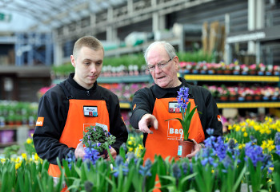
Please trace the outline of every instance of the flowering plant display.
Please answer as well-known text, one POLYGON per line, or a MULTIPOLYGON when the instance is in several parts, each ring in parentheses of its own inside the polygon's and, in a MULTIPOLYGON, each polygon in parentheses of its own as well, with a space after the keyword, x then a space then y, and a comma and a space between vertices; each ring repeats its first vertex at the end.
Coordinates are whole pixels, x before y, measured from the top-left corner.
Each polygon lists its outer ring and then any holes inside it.
POLYGON ((106 147, 107 144, 109 146, 113 144, 116 140, 115 136, 111 135, 108 131, 104 129, 100 126, 89 126, 91 127, 86 127, 86 131, 84 133, 82 141, 86 148, 93 148, 97 150, 100 153, 104 152, 107 148, 106 147))
POLYGON ((178 94, 177 98, 178 104, 177 108, 179 108, 181 112, 182 116, 182 120, 181 118, 174 118, 181 122, 181 124, 183 129, 184 139, 184 140, 188 140, 189 133, 189 129, 191 122, 193 116, 197 107, 196 105, 192 110, 190 110, 191 106, 191 102, 190 104, 188 97, 189 95, 188 93, 189 89, 190 88, 182 86, 178 92, 178 94))

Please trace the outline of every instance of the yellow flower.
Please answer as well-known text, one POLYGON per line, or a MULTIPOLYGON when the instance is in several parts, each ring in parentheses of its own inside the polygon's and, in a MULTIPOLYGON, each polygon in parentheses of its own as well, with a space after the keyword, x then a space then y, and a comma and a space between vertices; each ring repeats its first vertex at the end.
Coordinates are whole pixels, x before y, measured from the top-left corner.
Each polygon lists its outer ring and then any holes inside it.
POLYGON ((246 137, 248 136, 248 133, 246 132, 244 132, 243 136, 246 137))
POLYGON ((131 152, 133 151, 133 148, 129 147, 128 146, 128 151, 131 152))
POLYGON ((238 147, 240 149, 244 148, 245 146, 245 144, 239 144, 238 147))
POLYGON ((274 167, 272 167, 268 168, 272 171, 274 171, 274 167))
POLYGON ((29 137, 26 141, 27 144, 31 144, 32 143, 32 139, 30 138, 29 137))
POLYGON ((23 158, 24 159, 27 161, 27 154, 26 153, 22 153, 22 155, 21 155, 23 158))
POLYGON ((132 136, 131 135, 129 139, 131 140, 135 140, 136 139, 132 136))
POLYGON ((262 134, 266 133, 265 132, 265 129, 263 128, 258 131, 262 134))
POLYGON ((244 132, 246 131, 246 128, 244 126, 241 131, 244 132))
POLYGON ((144 149, 144 147, 140 144, 138 145, 139 149, 144 149))
POLYGON ((132 145, 132 141, 128 141, 128 145, 132 145))
POLYGON ((143 139, 143 134, 142 135, 141 133, 140 138, 143 139))
POLYGON ((5 163, 6 161, 5 157, 4 159, 3 157, 1 160, 1 163, 5 163))
POLYGON ((237 125, 235 129, 237 132, 240 131, 240 129, 241 129, 239 125, 238 126, 237 125))
POLYGON ((17 169, 21 166, 21 162, 15 164, 15 169, 17 169))
POLYGON ((259 125, 255 125, 257 126, 254 126, 254 128, 256 131, 260 130, 261 127, 259 125))
POLYGON ((34 160, 37 160, 35 161, 39 160, 39 157, 37 153, 35 153, 34 158, 34 160))
POLYGON ((228 127, 228 131, 229 130, 233 129, 232 125, 229 125, 228 127))
POLYGON ((247 123, 244 122, 240 123, 240 126, 246 126, 246 124, 247 123))
POLYGON ((211 172, 214 173, 215 171, 213 168, 211 172))

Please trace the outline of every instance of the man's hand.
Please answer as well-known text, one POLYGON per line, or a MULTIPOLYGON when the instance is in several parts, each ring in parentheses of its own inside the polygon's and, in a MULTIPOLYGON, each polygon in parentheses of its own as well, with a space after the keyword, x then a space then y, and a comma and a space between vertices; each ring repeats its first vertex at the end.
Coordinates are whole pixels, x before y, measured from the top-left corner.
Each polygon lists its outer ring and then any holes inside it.
POLYGON ((81 141, 77 146, 75 150, 75 154, 76 160, 78 158, 82 158, 83 159, 85 154, 85 150, 84 149, 83 144, 81 141))
POLYGON ((154 116, 150 114, 145 114, 138 123, 139 130, 144 133, 148 133, 152 134, 153 133, 149 128, 149 126, 151 126, 155 128, 156 129, 158 129, 158 122, 155 116, 154 116))
MULTIPOLYGON (((117 154, 116 150, 112 147, 111 147, 109 152, 110 152, 113 158, 115 159, 117 155, 117 154)), ((110 158, 109 153, 106 158, 106 160, 110 160, 110 158)), ((100 155, 104 158, 105 158, 105 155, 100 155)))
POLYGON ((187 157, 190 159, 193 157, 201 150, 202 146, 203 145, 198 144, 193 138, 194 145, 191 153, 186 156, 187 157))

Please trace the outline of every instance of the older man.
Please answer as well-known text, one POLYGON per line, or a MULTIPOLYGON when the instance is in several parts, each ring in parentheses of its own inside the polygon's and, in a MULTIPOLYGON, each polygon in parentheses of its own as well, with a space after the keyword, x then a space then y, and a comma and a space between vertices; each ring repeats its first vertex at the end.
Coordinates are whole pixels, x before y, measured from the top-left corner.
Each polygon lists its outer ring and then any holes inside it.
POLYGON ((173 110, 174 106, 176 106, 176 99, 179 89, 184 86, 189 88, 189 101, 195 103, 192 108, 196 105, 201 114, 197 113, 194 114, 190 127, 189 138, 193 140, 195 144, 192 153, 186 157, 193 157, 203 146, 203 141, 209 136, 206 132, 206 129, 210 128, 214 129, 214 135, 218 136, 222 134, 222 124, 220 120, 219 112, 215 101, 209 91, 201 87, 188 84, 183 78, 178 78, 177 74, 179 69, 179 59, 172 44, 162 41, 151 43, 145 52, 144 56, 147 64, 147 68, 152 76, 155 83, 152 87, 141 89, 135 93, 132 104, 133 104, 133 111, 130 120, 131 125, 144 133, 144 139, 143 139, 146 150, 145 158, 149 158, 153 160, 155 154, 160 155, 164 158, 168 156, 175 157, 177 156, 178 144, 177 140, 181 138, 182 127, 179 121, 169 119, 176 118, 182 118, 181 113, 173 110))

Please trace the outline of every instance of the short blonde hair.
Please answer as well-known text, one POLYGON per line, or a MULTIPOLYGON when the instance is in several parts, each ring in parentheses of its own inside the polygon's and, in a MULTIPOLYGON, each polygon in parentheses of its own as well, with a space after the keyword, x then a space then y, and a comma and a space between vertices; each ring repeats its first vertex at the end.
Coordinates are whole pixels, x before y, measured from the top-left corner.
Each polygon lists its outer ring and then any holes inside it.
POLYGON ((104 53, 104 49, 103 46, 100 41, 96 38, 92 36, 85 36, 80 38, 75 42, 73 50, 73 52, 74 57, 77 57, 78 53, 82 47, 86 47, 90 48, 94 50, 97 50, 102 49, 104 53))

